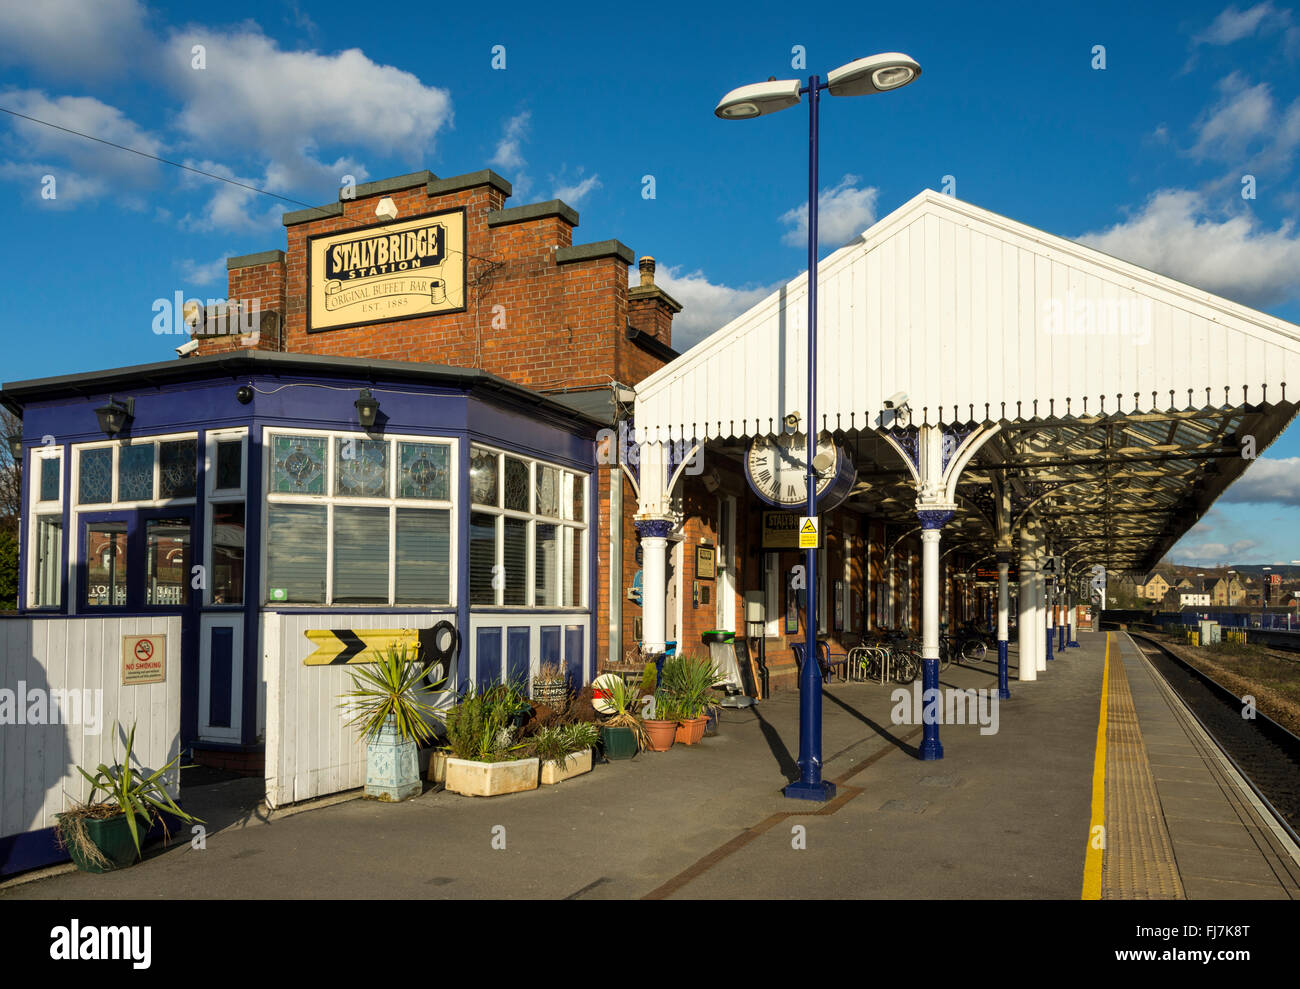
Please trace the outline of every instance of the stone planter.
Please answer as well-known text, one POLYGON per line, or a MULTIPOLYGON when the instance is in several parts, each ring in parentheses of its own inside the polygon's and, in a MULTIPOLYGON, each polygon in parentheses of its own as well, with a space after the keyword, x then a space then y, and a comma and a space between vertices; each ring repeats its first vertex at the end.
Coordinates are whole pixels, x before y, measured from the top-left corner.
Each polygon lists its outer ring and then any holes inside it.
POLYGON ((435 784, 444 782, 446 777, 446 766, 448 755, 445 751, 435 751, 431 753, 429 761, 427 779, 435 784))
POLYGON ((367 742, 365 796, 376 800, 397 802, 419 795, 423 788, 419 773, 419 756, 417 743, 413 740, 402 740, 390 718, 375 737, 367 742))
POLYGON ((473 796, 491 796, 537 789, 539 772, 539 758, 493 763, 464 760, 449 757, 446 761, 446 789, 452 792, 473 796))
POLYGON ((568 756, 563 767, 557 762, 548 760, 541 763, 541 783, 549 785, 558 783, 575 776, 590 772, 592 768, 592 749, 588 748, 582 751, 568 756))

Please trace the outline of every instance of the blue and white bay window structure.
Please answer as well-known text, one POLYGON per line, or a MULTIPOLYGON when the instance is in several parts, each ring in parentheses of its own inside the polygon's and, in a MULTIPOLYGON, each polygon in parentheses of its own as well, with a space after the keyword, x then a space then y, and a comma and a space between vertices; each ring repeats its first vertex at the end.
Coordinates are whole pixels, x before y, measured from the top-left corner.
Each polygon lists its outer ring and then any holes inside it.
POLYGON ((7 384, 0 401, 23 417, 24 475, 20 602, 23 611, 73 622, 90 615, 181 616, 183 649, 167 673, 182 677, 182 738, 202 746, 256 749, 266 720, 262 665, 267 615, 324 615, 330 628, 421 625, 445 618, 457 626, 462 642, 452 677, 456 686, 529 676, 544 661, 565 666, 579 685, 594 675, 594 438, 602 423, 540 394, 478 370, 399 362, 247 352, 7 384), (125 428, 106 438, 94 412, 109 399, 134 402, 125 428), (355 402, 364 388, 380 405, 373 427, 362 427, 355 402))

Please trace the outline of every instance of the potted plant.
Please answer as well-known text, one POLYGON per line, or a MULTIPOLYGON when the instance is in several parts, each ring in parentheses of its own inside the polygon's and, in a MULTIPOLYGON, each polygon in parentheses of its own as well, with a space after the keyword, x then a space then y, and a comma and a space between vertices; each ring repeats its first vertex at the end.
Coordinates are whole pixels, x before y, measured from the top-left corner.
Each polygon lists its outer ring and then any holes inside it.
POLYGON ((602 674, 592 685, 592 701, 596 711, 605 716, 600 726, 601 746, 607 760, 632 759, 646 744, 644 725, 635 711, 641 695, 639 689, 628 685, 618 674, 602 674))
POLYGON ((713 689, 723 682, 723 678, 710 658, 694 655, 671 658, 665 665, 663 678, 664 690, 675 698, 681 724, 675 739, 689 745, 698 743, 704 735, 710 708, 717 706, 713 689))
POLYGON ((533 676, 531 696, 534 702, 545 705, 561 713, 567 706, 569 688, 567 675, 558 664, 545 663, 540 666, 538 673, 533 676))
POLYGON ((162 825, 165 841, 169 834, 165 813, 189 823, 203 823, 201 819, 180 810, 166 789, 166 777, 180 762, 180 753, 161 768, 150 773, 131 768, 135 727, 134 723, 125 740, 125 753, 121 762, 111 767, 101 763, 93 777, 80 766, 77 771, 91 784, 91 792, 86 802, 77 805, 70 811, 57 815, 56 835, 59 845, 67 850, 73 862, 82 871, 100 873, 127 866, 142 858, 142 825, 146 836, 155 822, 162 825), (102 799, 94 799, 102 791, 102 799))
POLYGON ((365 797, 384 801, 401 801, 422 793, 418 747, 429 743, 434 736, 428 722, 437 720, 435 709, 421 698, 430 689, 424 681, 432 665, 418 662, 418 649, 405 645, 395 645, 378 655, 375 662, 348 669, 354 689, 345 693, 340 705, 352 713, 347 725, 357 727, 366 744, 366 772, 365 797))
POLYGON ((574 722, 569 724, 542 727, 532 739, 531 749, 541 761, 541 784, 554 784, 577 775, 592 771, 592 749, 599 737, 597 726, 588 722, 574 722))
POLYGON ((516 722, 529 706, 521 686, 516 684, 498 684, 481 691, 469 688, 461 699, 445 716, 449 754, 446 763, 446 790, 472 796, 490 796, 536 789, 538 785, 539 758, 525 755, 526 744, 515 740, 518 729, 516 722))
POLYGON ((652 751, 660 752, 667 751, 674 743, 679 720, 681 716, 680 702, 674 694, 664 689, 659 689, 653 696, 653 710, 650 717, 643 718, 647 741, 647 747, 652 751))

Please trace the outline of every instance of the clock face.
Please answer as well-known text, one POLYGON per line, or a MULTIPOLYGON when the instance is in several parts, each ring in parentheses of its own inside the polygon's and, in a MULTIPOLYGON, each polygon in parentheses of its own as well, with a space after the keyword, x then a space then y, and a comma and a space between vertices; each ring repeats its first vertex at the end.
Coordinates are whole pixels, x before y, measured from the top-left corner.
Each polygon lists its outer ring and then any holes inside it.
MULTIPOLYGON (((760 496, 774 504, 794 506, 807 503, 807 437, 799 433, 771 437, 759 436, 752 439, 746 458, 746 467, 751 485, 760 496)), ((822 433, 818 440, 817 455, 826 454, 833 466, 818 476, 817 495, 822 496, 836 479, 840 454, 829 433, 822 433)))

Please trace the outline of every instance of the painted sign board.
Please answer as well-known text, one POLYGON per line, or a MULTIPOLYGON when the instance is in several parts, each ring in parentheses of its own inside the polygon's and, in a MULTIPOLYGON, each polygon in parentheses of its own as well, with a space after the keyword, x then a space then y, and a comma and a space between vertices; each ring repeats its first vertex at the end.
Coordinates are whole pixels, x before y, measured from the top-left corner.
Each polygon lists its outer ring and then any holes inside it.
POLYGON ((716 551, 713 546, 696 546, 696 578, 700 580, 712 580, 716 578, 716 551))
POLYGON ((465 311, 466 260, 465 212, 463 208, 422 216, 401 222, 377 224, 308 237, 308 291, 307 322, 309 333, 387 321, 465 311))
POLYGON ((304 665, 336 665, 370 663, 391 647, 416 649, 420 647, 420 629, 411 629, 312 630, 305 631, 306 636, 317 648, 305 658, 304 665))
POLYGON ((122 635, 122 685, 135 685, 161 682, 165 681, 166 659, 166 635, 122 635))
POLYGON ((799 533, 801 517, 792 513, 777 511, 764 511, 761 546, 765 550, 800 549, 799 533))

